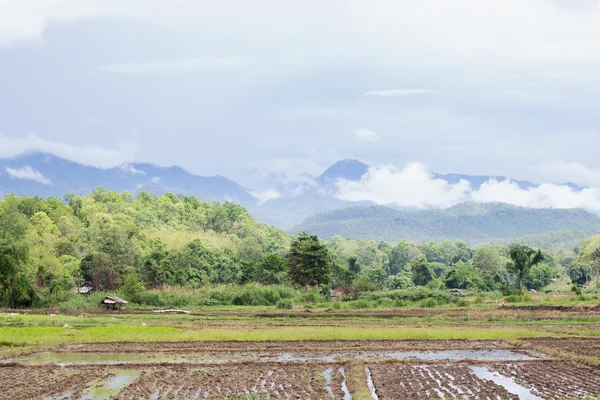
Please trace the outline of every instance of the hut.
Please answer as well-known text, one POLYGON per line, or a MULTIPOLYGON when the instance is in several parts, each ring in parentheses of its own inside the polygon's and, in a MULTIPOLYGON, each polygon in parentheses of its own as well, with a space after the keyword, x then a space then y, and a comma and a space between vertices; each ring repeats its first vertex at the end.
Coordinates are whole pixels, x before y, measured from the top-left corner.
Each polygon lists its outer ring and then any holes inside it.
POLYGON ((127 301, 115 296, 106 296, 102 302, 100 303, 107 306, 112 306, 113 309, 116 309, 117 305, 118 305, 120 309, 124 309, 126 304, 128 303, 127 301))
POLYGON ((80 286, 74 290, 76 294, 77 293, 85 295, 89 295, 93 290, 93 288, 91 285, 85 284, 81 286, 80 286))
POLYGON ((452 289, 451 291, 450 289, 450 294, 454 295, 452 296, 462 297, 466 296, 466 294, 463 290, 457 289, 452 289))

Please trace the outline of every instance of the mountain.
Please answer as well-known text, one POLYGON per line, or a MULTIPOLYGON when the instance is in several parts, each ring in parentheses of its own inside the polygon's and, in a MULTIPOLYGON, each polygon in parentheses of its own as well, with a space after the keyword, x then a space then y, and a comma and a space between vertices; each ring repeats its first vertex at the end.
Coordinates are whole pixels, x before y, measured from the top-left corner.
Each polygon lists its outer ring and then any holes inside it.
POLYGON ((367 171, 369 167, 368 165, 358 160, 352 159, 345 159, 335 163, 329 167, 317 178, 317 182, 321 184, 335 183, 339 179, 344 179, 352 181, 358 181, 367 171))
POLYGON ((308 218, 305 222, 290 229, 290 233, 308 232, 315 233, 326 239, 336 235, 357 239, 383 240, 393 242, 404 239, 412 241, 435 241, 461 239, 471 243, 486 242, 525 236, 545 234, 552 232, 578 231, 590 234, 600 231, 600 217, 590 212, 579 209, 536 209, 519 207, 500 203, 463 203, 446 209, 413 211, 399 210, 384 206, 354 207, 331 211, 308 218))
POLYGON ((18 195, 63 197, 66 193, 86 194, 100 185, 116 191, 129 191, 133 193, 145 190, 155 194, 171 193, 193 195, 205 201, 232 201, 245 205, 255 204, 256 200, 246 189, 230 179, 220 176, 207 177, 194 175, 177 166, 163 167, 147 163, 133 163, 105 169, 84 165, 45 153, 29 153, 13 158, 0 160, 0 195, 14 193, 18 195))

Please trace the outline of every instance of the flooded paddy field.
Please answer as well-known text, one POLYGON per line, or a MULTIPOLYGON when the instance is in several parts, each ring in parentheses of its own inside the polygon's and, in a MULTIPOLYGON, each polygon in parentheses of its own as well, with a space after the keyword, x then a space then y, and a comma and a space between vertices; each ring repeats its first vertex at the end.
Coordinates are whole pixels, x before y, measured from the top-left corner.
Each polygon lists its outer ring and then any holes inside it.
POLYGON ((535 339, 523 344, 500 341, 435 340, 317 341, 288 341, 241 342, 231 341, 185 342, 64 344, 51 349, 3 360, 0 364, 0 399, 253 399, 427 399, 431 398, 514 399, 574 399, 600 396, 600 368, 542 353, 538 349, 557 348, 565 352, 585 345, 592 349, 600 347, 600 340, 586 339, 581 344, 574 339, 535 339))

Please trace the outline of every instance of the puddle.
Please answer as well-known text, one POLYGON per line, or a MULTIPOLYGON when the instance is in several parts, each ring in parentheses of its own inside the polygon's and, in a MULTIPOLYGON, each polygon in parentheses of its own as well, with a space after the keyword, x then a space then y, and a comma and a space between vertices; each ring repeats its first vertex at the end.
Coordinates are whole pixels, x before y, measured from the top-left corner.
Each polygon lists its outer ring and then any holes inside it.
POLYGON ((546 357, 542 355, 519 353, 509 350, 446 350, 442 351, 425 351, 403 352, 362 353, 328 354, 329 355, 311 354, 304 354, 298 355, 289 353, 285 353, 278 357, 278 361, 335 361, 341 359, 355 358, 360 359, 392 359, 403 360, 407 359, 430 360, 464 360, 469 359, 481 361, 513 361, 534 360, 546 357))
POLYGON ((371 397, 375 400, 379 400, 372 377, 370 369, 367 367, 365 367, 365 371, 367 378, 367 383, 371 397))
POLYGON ((344 394, 343 400, 352 400, 352 396, 348 388, 347 384, 347 380, 344 368, 343 367, 338 370, 342 376, 343 380, 341 386, 342 390, 344 394))
POLYGON ((149 363, 209 363, 220 364, 232 361, 296 361, 305 362, 318 361, 333 362, 344 359, 355 359, 368 360, 387 359, 404 360, 408 359, 423 360, 463 360, 468 359, 482 361, 519 361, 546 358, 546 356, 530 353, 519 353, 508 350, 445 350, 441 351, 386 352, 376 353, 347 353, 327 354, 305 353, 260 354, 252 353, 211 354, 195 353, 178 354, 134 353, 112 353, 44 352, 5 361, 3 362, 16 362, 28 364, 55 364, 63 366, 74 365, 104 364, 149 363))
POLYGON ((335 399, 335 396, 332 390, 331 386, 332 378, 333 368, 329 368, 324 371, 323 376, 325 380, 326 388, 326 389, 330 397, 330 398, 335 399))
POLYGON ((115 370, 110 372, 116 376, 114 376, 96 385, 87 391, 88 392, 81 397, 81 400, 96 400, 109 399, 113 396, 117 395, 121 390, 138 379, 141 375, 141 370, 115 370))
POLYGON ((478 378, 492 381, 496 384, 505 388, 510 393, 518 396, 520 400, 543 400, 542 398, 535 395, 528 389, 516 383, 513 378, 506 377, 496 372, 490 371, 487 367, 471 366, 470 368, 478 378))
POLYGON ((61 352, 55 353, 47 352, 43 352, 20 358, 9 360, 7 362, 17 362, 27 364, 55 364, 63 366, 72 365, 107 364, 138 363, 159 363, 163 362, 178 363, 193 363, 200 362, 223 363, 234 360, 238 360, 247 359, 242 356, 234 355, 188 354, 167 354, 145 353, 93 353, 61 352))

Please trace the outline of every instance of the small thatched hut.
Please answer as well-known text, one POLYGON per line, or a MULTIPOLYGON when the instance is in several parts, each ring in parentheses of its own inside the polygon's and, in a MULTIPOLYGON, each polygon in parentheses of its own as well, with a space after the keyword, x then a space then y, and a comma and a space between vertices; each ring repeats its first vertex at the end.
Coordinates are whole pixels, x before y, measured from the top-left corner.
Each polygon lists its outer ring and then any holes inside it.
POLYGON ((127 301, 115 296, 106 296, 104 300, 100 303, 108 306, 112 306, 114 310, 115 309, 116 309, 118 305, 120 309, 123 309, 128 302, 127 301))

